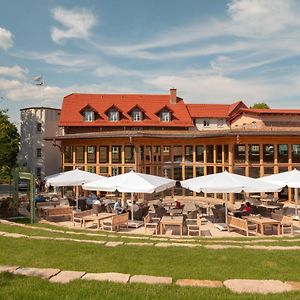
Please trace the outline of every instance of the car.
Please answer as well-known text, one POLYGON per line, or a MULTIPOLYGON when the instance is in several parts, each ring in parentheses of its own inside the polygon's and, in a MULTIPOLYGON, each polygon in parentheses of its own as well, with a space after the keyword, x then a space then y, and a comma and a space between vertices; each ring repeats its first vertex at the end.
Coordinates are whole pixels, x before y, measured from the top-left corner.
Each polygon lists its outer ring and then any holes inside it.
POLYGON ((21 179, 20 178, 18 185, 18 189, 22 191, 26 191, 28 187, 28 184, 27 180, 21 179))

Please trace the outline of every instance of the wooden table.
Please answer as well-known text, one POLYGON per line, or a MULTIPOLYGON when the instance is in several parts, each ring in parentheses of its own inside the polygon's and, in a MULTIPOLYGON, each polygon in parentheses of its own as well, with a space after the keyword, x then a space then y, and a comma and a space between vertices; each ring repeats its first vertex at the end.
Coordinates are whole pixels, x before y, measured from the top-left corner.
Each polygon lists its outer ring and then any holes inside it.
POLYGON ((265 227, 269 225, 274 226, 274 225, 277 226, 277 234, 280 235, 280 221, 269 218, 261 217, 247 217, 247 220, 251 223, 257 224, 258 226, 258 231, 263 235, 264 235, 265 227))
POLYGON ((268 205, 270 202, 274 202, 274 200, 272 199, 265 198, 261 198, 260 200, 264 205, 268 205))
POLYGON ((160 232, 162 233, 165 228, 166 225, 177 226, 179 226, 180 236, 182 236, 183 228, 183 216, 163 216, 160 222, 160 232))
POLYGON ((273 212, 277 209, 279 208, 279 206, 273 205, 258 205, 258 207, 262 207, 267 209, 273 212))
POLYGON ((116 215, 116 213, 99 213, 98 215, 94 215, 86 216, 82 217, 83 222, 83 226, 86 227, 86 222, 95 222, 97 225, 98 230, 100 227, 100 221, 111 217, 116 215))
POLYGON ((181 215, 183 211, 183 209, 179 209, 171 208, 166 212, 169 214, 174 216, 175 215, 181 215))

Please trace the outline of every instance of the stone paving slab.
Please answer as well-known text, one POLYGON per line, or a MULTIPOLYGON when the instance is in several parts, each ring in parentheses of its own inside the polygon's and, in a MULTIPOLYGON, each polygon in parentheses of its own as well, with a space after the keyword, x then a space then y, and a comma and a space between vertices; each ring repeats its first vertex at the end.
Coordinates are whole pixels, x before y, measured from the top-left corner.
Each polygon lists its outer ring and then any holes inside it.
POLYGON ((153 246, 153 243, 148 243, 144 242, 146 243, 140 242, 129 242, 124 244, 127 244, 125 245, 132 246, 153 246))
POLYGON ((292 286, 279 280, 258 280, 238 279, 230 279, 232 280, 228 280, 224 281, 224 286, 236 293, 261 293, 259 294, 277 293, 288 292, 293 290, 292 286))
POLYGON ((21 238, 27 237, 26 238, 30 236, 28 236, 23 234, 15 233, 9 233, 7 232, 3 235, 6 237, 21 238))
POLYGON ((12 266, 0 265, 0 273, 4 272, 8 272, 12 273, 18 269, 20 267, 18 266, 12 266))
POLYGON ((86 273, 82 278, 82 279, 87 280, 107 281, 122 283, 127 283, 129 280, 130 276, 129 274, 117 273, 86 273))
POLYGON ((223 283, 220 281, 201 280, 190 279, 180 279, 176 281, 176 285, 183 286, 187 286, 204 287, 209 287, 214 288, 223 287, 223 283))
POLYGON ((49 282, 63 283, 67 283, 73 280, 80 279, 85 273, 86 272, 74 271, 62 271, 60 272, 54 276, 50 278, 49 282))
POLYGON ((125 242, 106 242, 105 245, 107 247, 115 247, 121 245, 125 244, 123 243, 125 242))
POLYGON ((159 247, 163 248, 170 247, 173 245, 170 243, 160 242, 162 243, 157 243, 156 242, 155 247, 159 247))
POLYGON ((15 271, 14 270, 14 274, 19 275, 34 276, 39 277, 44 279, 48 279, 60 272, 60 270, 58 269, 47 268, 43 269, 37 268, 20 268, 15 271))
POLYGON ((216 249, 214 250, 223 249, 238 248, 242 248, 245 246, 229 245, 220 245, 214 244, 216 245, 204 245, 205 248, 210 249, 216 249))
POLYGON ((289 285, 295 290, 300 290, 300 282, 291 281, 287 282, 284 282, 289 285))
POLYGON ((170 277, 149 276, 147 275, 135 275, 130 278, 130 283, 138 283, 155 284, 172 284, 172 278, 170 277))
POLYGON ((188 247, 192 248, 194 247, 198 247, 198 246, 197 244, 183 243, 171 243, 172 246, 181 247, 188 247))

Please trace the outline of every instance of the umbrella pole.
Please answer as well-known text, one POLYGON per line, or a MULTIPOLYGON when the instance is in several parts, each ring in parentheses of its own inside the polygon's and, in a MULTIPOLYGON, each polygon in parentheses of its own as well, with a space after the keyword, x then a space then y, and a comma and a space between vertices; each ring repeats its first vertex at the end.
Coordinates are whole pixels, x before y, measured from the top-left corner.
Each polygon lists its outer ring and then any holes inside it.
POLYGON ((76 210, 78 211, 79 210, 78 206, 79 198, 79 190, 77 185, 76 187, 76 210))
POLYGON ((132 223, 134 221, 133 214, 134 210, 133 212, 133 202, 134 196, 133 198, 133 193, 131 193, 131 217, 132 223))
POLYGON ((298 203, 298 188, 295 188, 294 190, 295 196, 294 194, 295 204, 295 214, 297 217, 298 213, 297 205, 298 203))
POLYGON ((228 224, 228 195, 229 194, 225 193, 225 222, 227 226, 228 224))

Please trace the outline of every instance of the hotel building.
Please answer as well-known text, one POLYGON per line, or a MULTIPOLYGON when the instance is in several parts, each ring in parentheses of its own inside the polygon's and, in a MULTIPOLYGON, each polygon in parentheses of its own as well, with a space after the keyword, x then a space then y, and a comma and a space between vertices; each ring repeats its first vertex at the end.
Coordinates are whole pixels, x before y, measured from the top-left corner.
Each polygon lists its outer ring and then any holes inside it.
MULTIPOLYGON (((167 177, 180 180, 227 170, 231 172, 256 178, 265 175, 291 170, 296 167, 300 169, 300 110, 290 109, 249 109, 241 100, 231 104, 188 104, 181 98, 177 96, 176 89, 171 89, 169 94, 163 95, 125 94, 71 94, 64 97, 59 124, 60 129, 55 137, 55 141, 60 141, 62 150, 62 167, 65 171, 77 167, 103 175, 116 175, 134 169, 139 172, 167 177)), ((191 192, 184 190, 179 185, 171 192, 177 195, 191 195, 191 192)), ((291 200, 293 191, 289 190, 286 196, 291 200)))

